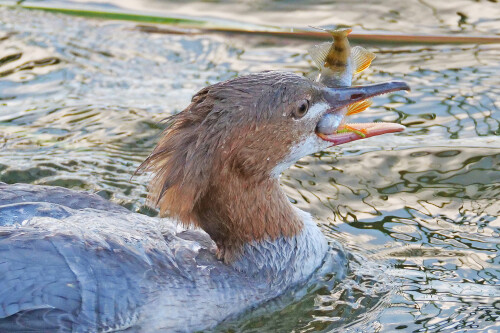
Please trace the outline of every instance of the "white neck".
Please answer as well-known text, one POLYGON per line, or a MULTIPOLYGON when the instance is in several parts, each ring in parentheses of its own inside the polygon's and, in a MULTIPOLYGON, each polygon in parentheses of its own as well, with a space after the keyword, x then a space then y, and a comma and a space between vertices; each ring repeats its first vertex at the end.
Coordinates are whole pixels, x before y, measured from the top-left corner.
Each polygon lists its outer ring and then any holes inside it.
POLYGON ((328 250, 328 245, 325 237, 312 219, 310 214, 294 207, 304 224, 303 230, 297 235, 293 237, 281 237, 275 240, 262 240, 257 242, 247 243, 244 247, 241 257, 231 265, 237 270, 259 279, 264 279, 267 281, 272 281, 273 285, 285 287, 304 281, 320 266, 328 250))

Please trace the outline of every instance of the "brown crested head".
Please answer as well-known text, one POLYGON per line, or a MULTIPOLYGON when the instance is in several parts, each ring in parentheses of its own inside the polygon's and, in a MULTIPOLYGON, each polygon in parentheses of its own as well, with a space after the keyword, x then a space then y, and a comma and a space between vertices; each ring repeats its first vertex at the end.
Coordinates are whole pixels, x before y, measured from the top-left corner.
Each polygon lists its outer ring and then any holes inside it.
POLYGON ((150 202, 159 207, 161 216, 171 216, 185 225, 195 225, 205 230, 218 245, 220 256, 227 261, 233 260, 245 243, 262 239, 292 236, 301 231, 302 222, 279 187, 278 178, 281 172, 302 157, 332 145, 333 141, 323 137, 315 129, 325 114, 337 112, 341 107, 359 100, 359 95, 349 97, 353 101, 332 104, 332 96, 325 95, 325 87, 295 74, 283 72, 264 72, 240 77, 206 87, 194 96, 190 105, 183 111, 169 118, 169 124, 155 149, 138 169, 154 173, 149 186, 150 202))

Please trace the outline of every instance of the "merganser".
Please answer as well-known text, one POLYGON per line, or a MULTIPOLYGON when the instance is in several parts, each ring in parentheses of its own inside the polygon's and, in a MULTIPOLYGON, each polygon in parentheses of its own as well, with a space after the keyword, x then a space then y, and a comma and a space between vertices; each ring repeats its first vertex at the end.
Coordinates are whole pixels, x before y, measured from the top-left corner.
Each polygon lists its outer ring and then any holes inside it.
MULTIPOLYGON (((117 330, 148 332, 189 332, 209 328, 279 295, 289 288, 305 283, 321 265, 341 262, 342 250, 331 251, 324 236, 308 214, 294 207, 280 188, 279 175, 302 157, 335 145, 361 139, 355 132, 337 133, 332 128, 325 134, 317 129, 324 117, 349 105, 379 94, 409 89, 404 82, 394 82, 343 88, 330 88, 297 75, 284 72, 264 72, 240 77, 204 88, 195 95, 186 109, 172 117, 156 148, 139 169, 151 172, 150 199, 168 219, 153 218, 134 213, 94 195, 56 187, 0 184, 0 332, 39 331, 107 332, 117 330)), ((401 131, 404 127, 396 123, 350 124, 364 131, 366 137, 401 131)))

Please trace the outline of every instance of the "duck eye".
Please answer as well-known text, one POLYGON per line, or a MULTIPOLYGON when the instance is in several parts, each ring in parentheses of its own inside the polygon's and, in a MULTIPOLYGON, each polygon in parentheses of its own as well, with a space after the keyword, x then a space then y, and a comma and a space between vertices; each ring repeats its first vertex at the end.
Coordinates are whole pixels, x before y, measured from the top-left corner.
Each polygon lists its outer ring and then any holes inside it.
POLYGON ((302 100, 298 105, 294 111, 293 113, 293 117, 296 119, 299 119, 303 117, 307 112, 309 108, 309 101, 307 100, 302 100))

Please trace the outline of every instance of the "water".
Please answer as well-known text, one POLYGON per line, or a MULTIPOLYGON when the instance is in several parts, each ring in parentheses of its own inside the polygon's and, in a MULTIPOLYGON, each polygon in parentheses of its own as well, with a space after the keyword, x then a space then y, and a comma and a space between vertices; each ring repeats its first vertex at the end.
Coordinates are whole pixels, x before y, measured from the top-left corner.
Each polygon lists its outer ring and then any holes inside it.
MULTIPOLYGON (((402 123, 408 127, 406 132, 359 141, 304 158, 282 175, 283 188, 297 206, 312 213, 329 239, 341 241, 351 254, 350 275, 340 283, 328 278, 314 291, 303 290, 305 297, 273 312, 264 307, 218 327, 217 332, 302 332, 338 330, 344 332, 492 332, 500 330, 500 265, 498 256, 500 224, 500 76, 500 45, 371 45, 366 46, 378 55, 371 68, 355 81, 360 84, 401 78, 410 84, 413 92, 377 97, 369 111, 353 116, 353 122, 380 120, 402 123)), ((264 70, 287 70, 313 77, 314 68, 305 51, 314 41, 231 35, 177 35, 144 33, 132 22, 106 21, 0 7, 0 181, 55 185, 95 192, 132 210, 154 216, 156 212, 145 205, 147 175, 131 177, 138 165, 150 152, 162 127, 159 120, 186 107, 192 94, 204 86, 242 74, 264 70)), ((289 1, 271 2, 206 3, 193 1, 181 4, 162 1, 119 3, 132 10, 172 10, 180 14, 201 14, 229 18, 252 24, 275 22, 285 25, 343 23, 369 30, 433 33, 500 34, 500 7, 493 1, 451 1, 433 6, 423 1, 404 3, 389 1, 368 6, 359 1, 348 5, 289 1)), ((111 1, 101 8, 114 8, 111 1)), ((55 7, 58 2, 42 1, 55 7)))

